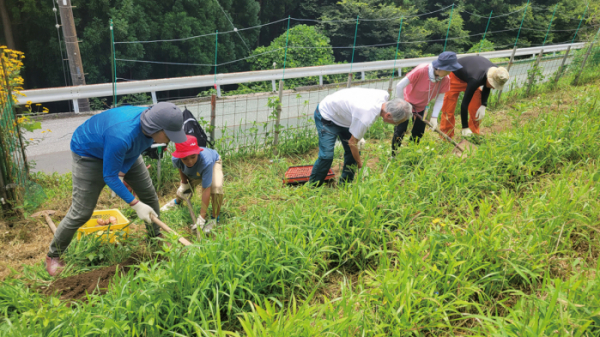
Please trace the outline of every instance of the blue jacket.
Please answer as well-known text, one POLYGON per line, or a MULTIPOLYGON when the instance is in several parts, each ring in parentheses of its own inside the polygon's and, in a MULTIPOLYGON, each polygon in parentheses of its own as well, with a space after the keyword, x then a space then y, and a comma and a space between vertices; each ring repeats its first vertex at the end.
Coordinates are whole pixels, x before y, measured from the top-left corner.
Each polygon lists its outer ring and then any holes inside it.
POLYGON ((141 127, 140 116, 147 107, 124 106, 105 111, 90 118, 76 129, 73 134, 70 146, 71 151, 83 157, 89 157, 103 160, 103 177, 106 184, 127 203, 133 202, 134 197, 127 189, 118 177, 119 172, 127 173, 143 151, 153 145, 153 139, 144 135, 141 127))

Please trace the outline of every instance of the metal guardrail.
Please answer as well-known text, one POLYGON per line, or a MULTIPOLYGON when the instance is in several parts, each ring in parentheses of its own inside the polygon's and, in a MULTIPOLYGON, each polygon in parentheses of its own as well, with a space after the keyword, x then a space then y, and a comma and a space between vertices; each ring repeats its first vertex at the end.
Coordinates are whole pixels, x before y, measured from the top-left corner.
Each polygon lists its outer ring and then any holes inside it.
MULTIPOLYGON (((322 76, 355 72, 386 70, 394 68, 414 67, 419 64, 434 61, 436 57, 419 58, 355 63, 351 64, 339 64, 286 69, 285 78, 298 78, 316 76, 322 76)), ((117 83, 117 93, 121 95, 150 92, 155 100, 155 92, 206 87, 212 87, 215 83, 215 75, 210 75, 194 76, 149 80, 122 82, 117 83)), ((72 100, 87 98, 113 96, 112 83, 27 90, 21 92, 26 95, 27 101, 38 103, 72 100)), ((223 85, 278 80, 284 75, 282 69, 233 73, 217 74, 216 81, 217 86, 223 85)), ((582 49, 586 43, 574 43, 570 44, 550 45, 537 47, 521 48, 516 50, 515 56, 532 55, 539 54, 542 50, 546 53, 564 51, 571 47, 571 49, 582 49)), ((512 55, 513 49, 485 52, 478 54, 489 59, 508 57, 512 55)), ((467 56, 472 54, 460 54, 459 57, 467 56)), ((17 104, 24 104, 23 100, 17 104)))

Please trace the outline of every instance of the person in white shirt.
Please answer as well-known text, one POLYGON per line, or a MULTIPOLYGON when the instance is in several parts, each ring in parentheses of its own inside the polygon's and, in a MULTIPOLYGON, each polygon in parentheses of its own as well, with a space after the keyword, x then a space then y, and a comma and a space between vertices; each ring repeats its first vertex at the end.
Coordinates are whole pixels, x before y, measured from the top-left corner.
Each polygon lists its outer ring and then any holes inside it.
POLYGON ((315 122, 319 138, 319 156, 313 167, 309 180, 312 185, 321 186, 325 179, 333 161, 335 143, 338 137, 343 145, 345 154, 343 171, 340 178, 340 183, 348 182, 353 180, 355 171, 351 166, 356 165, 359 170, 363 165, 357 144, 377 118, 381 117, 384 122, 397 125, 407 120, 412 116, 412 106, 404 100, 399 98, 389 101, 389 94, 382 90, 359 88, 350 88, 338 91, 324 98, 317 107, 314 114, 315 122))

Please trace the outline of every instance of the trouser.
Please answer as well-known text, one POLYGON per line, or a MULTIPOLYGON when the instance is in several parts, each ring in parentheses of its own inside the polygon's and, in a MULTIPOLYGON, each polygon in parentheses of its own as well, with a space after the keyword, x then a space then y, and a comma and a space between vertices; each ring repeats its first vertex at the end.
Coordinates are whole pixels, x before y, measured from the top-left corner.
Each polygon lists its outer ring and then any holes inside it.
MULTIPOLYGON (((419 143, 425 131, 426 125, 421 119, 417 118, 414 114, 418 114, 421 118, 425 118, 424 111, 413 113, 413 125, 411 133, 410 141, 414 141, 417 143, 419 143)), ((402 123, 395 126, 394 130, 394 134, 392 140, 392 156, 395 156, 397 147, 400 147, 404 136, 407 130, 409 121, 407 120, 402 123)))
MULTIPOLYGON (((217 217, 220 213, 220 210, 223 203, 224 195, 224 191, 223 187, 224 183, 224 177, 222 167, 222 160, 220 159, 215 162, 213 166, 213 170, 211 188, 211 199, 213 210, 213 216, 217 217)), ((187 178, 193 190, 195 191, 196 186, 202 186, 202 179, 193 179, 190 177, 187 178)))
POLYGON ((314 115, 315 122, 319 139, 319 151, 318 158, 314 165, 308 182, 317 186, 322 185, 333 162, 335 144, 338 137, 343 145, 344 153, 344 164, 342 173, 340 179, 340 183, 351 182, 354 178, 355 172, 350 166, 357 164, 350 149, 348 142, 352 135, 348 128, 337 125, 331 121, 323 119, 317 106, 314 115))
MULTIPOLYGON (((105 185, 103 177, 103 161, 98 159, 82 157, 72 152, 73 161, 72 168, 72 204, 64 219, 60 222, 50 246, 48 257, 58 257, 66 250, 77 230, 87 222, 91 217, 101 192, 105 185)), ((125 175, 124 179, 137 195, 140 201, 152 207, 159 216, 160 212, 159 201, 148 172, 141 155, 125 175)), ((157 236, 160 232, 160 227, 154 224, 145 224, 150 237, 157 236)))
MULTIPOLYGON (((465 91, 467 87, 467 83, 461 80, 451 72, 450 76, 450 90, 445 94, 442 109, 442 116, 440 126, 440 130, 450 137, 453 137, 455 124, 455 111, 458 99, 460 93, 465 91)), ((463 114, 461 111, 461 118, 462 128, 470 128, 473 133, 480 134, 479 122, 475 120, 477 111, 481 105, 481 99, 482 91, 479 87, 475 92, 468 106, 468 113, 463 114)))

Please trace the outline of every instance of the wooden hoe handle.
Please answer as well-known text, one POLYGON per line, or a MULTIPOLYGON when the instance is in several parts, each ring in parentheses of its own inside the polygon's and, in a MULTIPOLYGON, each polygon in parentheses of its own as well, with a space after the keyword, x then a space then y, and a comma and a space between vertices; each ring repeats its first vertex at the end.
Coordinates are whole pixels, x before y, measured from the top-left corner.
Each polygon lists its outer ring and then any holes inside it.
POLYGON ((187 246, 191 245, 191 243, 169 227, 164 223, 156 217, 153 215, 151 215, 151 220, 160 227, 167 232, 176 234, 179 238, 178 239, 179 242, 185 246, 187 246))

